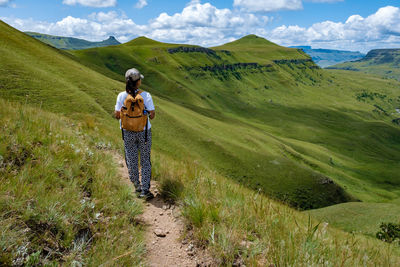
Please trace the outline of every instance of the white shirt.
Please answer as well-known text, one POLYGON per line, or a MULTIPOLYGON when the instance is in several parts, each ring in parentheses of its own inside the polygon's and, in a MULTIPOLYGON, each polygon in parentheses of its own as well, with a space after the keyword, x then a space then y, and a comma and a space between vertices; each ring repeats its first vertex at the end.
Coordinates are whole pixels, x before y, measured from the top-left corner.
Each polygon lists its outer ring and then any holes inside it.
MULTIPOLYGON (((144 105, 146 110, 151 111, 155 110, 155 109, 151 95, 151 94, 145 91, 139 94, 141 95, 144 101, 144 105)), ((119 95, 118 95, 115 107, 115 111, 121 111, 121 109, 128 94, 125 90, 124 92, 119 93, 119 95)), ((149 118, 148 120, 148 129, 152 128, 151 127, 151 124, 149 118)))

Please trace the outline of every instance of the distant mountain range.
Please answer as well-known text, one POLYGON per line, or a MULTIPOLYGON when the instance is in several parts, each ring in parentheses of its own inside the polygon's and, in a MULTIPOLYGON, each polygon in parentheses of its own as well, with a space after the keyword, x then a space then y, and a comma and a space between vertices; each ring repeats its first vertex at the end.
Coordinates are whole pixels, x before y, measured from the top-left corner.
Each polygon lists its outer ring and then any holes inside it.
POLYGON ((365 57, 359 60, 347 62, 328 67, 331 69, 342 69, 346 70, 359 71, 367 73, 374 74, 387 78, 395 79, 400 80, 400 49, 376 49, 370 51, 365 57))
POLYGON ((348 61, 360 59, 366 55, 359 52, 349 51, 336 50, 326 49, 312 49, 311 46, 292 46, 292 48, 296 48, 301 49, 306 53, 311 56, 311 57, 315 63, 324 68, 329 66, 348 61))
POLYGON ((103 47, 113 45, 117 45, 121 43, 112 36, 111 36, 106 40, 99 42, 92 42, 85 40, 76 38, 56 36, 44 34, 33 32, 24 32, 27 34, 43 42, 59 49, 71 50, 88 49, 86 48, 103 47))

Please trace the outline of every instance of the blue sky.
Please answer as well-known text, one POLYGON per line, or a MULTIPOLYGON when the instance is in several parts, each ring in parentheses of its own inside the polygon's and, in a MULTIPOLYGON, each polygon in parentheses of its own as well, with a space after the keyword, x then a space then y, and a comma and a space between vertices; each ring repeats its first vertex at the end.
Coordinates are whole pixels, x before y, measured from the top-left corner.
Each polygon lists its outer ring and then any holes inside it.
POLYGON ((310 45, 316 48, 328 48, 366 52, 371 49, 378 48, 400 47, 400 1, 386 0, 263 0, 177 0, 173 1, 157 0, 54 0, 50 1, 38 0, 0 0, 0 19, 22 31, 33 31, 64 36, 71 36, 96 41, 102 40, 112 35, 122 42, 126 42, 138 36, 143 35, 156 40, 166 42, 195 44, 205 46, 216 46, 237 39, 248 34, 256 34, 282 45, 310 45))

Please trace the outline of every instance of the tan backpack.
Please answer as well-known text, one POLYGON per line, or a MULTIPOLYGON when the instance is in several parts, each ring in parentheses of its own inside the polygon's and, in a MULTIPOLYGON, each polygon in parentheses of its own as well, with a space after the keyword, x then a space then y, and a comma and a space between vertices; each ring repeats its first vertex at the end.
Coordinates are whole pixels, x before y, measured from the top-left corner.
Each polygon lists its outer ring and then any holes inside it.
POLYGON ((124 102, 124 105, 121 110, 121 125, 123 129, 136 132, 140 132, 147 128, 148 117, 144 114, 144 110, 145 110, 143 97, 139 94, 143 92, 139 90, 135 97, 130 94, 129 93, 127 97, 124 102))

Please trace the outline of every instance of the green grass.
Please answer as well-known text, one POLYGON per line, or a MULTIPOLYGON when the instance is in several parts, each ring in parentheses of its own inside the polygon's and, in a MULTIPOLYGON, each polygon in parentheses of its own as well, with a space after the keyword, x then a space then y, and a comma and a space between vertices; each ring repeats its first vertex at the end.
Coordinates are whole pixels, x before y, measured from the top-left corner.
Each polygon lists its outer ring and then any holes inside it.
MULTIPOLYGON (((1 23, 0 28, 0 97, 11 102, 2 106, 2 120, 15 119, 2 125, 11 125, 19 139, 13 140, 9 129, 3 127, 2 158, 12 160, 10 166, 18 166, 27 154, 29 159, 15 178, 9 172, 6 180, 13 183, 2 183, 2 193, 10 191, 31 193, 19 195, 21 202, 4 197, 4 211, 18 211, 26 217, 13 217, 11 222, 2 219, 2 243, 5 263, 14 260, 26 248, 10 244, 30 244, 28 261, 43 260, 45 241, 62 245, 64 259, 55 258, 50 261, 71 263, 79 259, 90 265, 98 265, 128 252, 132 252, 115 265, 140 261, 141 250, 140 233, 133 219, 140 209, 132 202, 130 190, 121 188, 110 156, 100 149, 121 148, 120 134, 117 121, 110 119, 117 93, 123 90, 123 74, 128 67, 138 67, 145 75, 143 88, 152 93, 157 111, 153 126, 153 152, 154 174, 160 181, 164 195, 183 205, 183 214, 194 231, 193 236, 201 245, 208 246, 219 263, 226 266, 242 260, 249 265, 318 265, 395 265, 399 263, 398 250, 372 238, 348 235, 338 230, 317 226, 317 222, 277 201, 282 201, 300 209, 317 208, 356 199, 368 202, 389 202, 398 206, 400 177, 398 173, 400 153, 399 127, 391 123, 391 113, 398 105, 399 83, 362 74, 343 71, 327 71, 316 68, 307 56, 297 50, 279 47, 261 38, 250 36, 230 46, 216 49, 215 53, 197 49, 187 52, 168 53, 168 49, 178 48, 183 45, 161 43, 144 38, 138 38, 124 45, 78 51, 69 54, 49 47, 1 23), (82 195, 90 185, 92 197, 100 200, 93 209, 116 217, 116 224, 108 225, 91 222, 91 231, 100 233, 83 254, 85 242, 73 242, 80 231, 73 222, 86 226, 93 218, 92 204, 87 211, 78 210, 82 195), (16 222, 25 222, 33 189, 41 203, 34 211, 39 226, 45 223, 47 231, 23 235, 24 228, 14 227, 16 222), (51 127, 66 138, 67 144, 58 143, 58 136, 48 134, 51 127), (48 180, 55 183, 50 195, 40 186, 48 180), (75 154, 75 145, 84 154, 87 148, 95 154, 89 158, 75 154), (61 175, 70 179, 60 181, 53 169, 61 165, 61 175), (38 165, 31 156, 37 148, 41 157, 38 165), (371 98, 362 96, 364 92, 385 97, 371 98), (27 117, 20 116, 16 109, 26 110, 27 117), (138 237, 135 241, 122 239, 127 236, 138 237), (7 149, 7 145, 16 145, 15 151, 7 149), (29 177, 35 177, 37 183, 30 183, 29 177), (246 55, 239 52, 247 46, 246 55), (43 144, 38 148, 35 138, 43 144), (71 198, 66 198, 66 192, 71 192, 71 198), (27 128, 33 132, 26 136, 27 128)), ((371 214, 378 207, 371 205, 371 214)))
POLYGON ((390 245, 376 239, 356 233, 345 233, 332 227, 330 224, 316 220, 283 204, 267 198, 259 192, 254 191, 234 182, 230 179, 204 169, 190 160, 178 162, 169 157, 158 155, 154 158, 155 168, 155 177, 160 183, 179 182, 184 188, 178 201, 182 206, 182 214, 186 220, 187 228, 186 234, 197 241, 197 245, 207 247, 218 266, 231 266, 235 264, 243 264, 247 266, 268 266, 272 264, 276 266, 397 266, 400 262, 400 249, 395 245, 390 245))
POLYGON ((142 207, 133 196, 131 189, 122 183, 110 153, 111 145, 103 145, 102 137, 94 130, 73 120, 21 104, 11 103, 0 99, 0 122, 2 126, 0 130, 0 227, 1 231, 0 242, 0 265, 33 265, 72 265, 80 264, 97 266, 130 251, 130 254, 113 263, 120 265, 142 263, 144 249, 141 231, 136 217, 140 214, 142 207))
POLYGON ((154 123, 159 134, 155 136, 155 148, 182 160, 189 155, 203 164, 254 189, 260 188, 269 195, 301 208, 314 208, 356 199, 367 201, 387 201, 398 198, 400 178, 397 173, 400 143, 400 137, 397 126, 390 122, 396 117, 392 114, 399 103, 399 83, 356 73, 320 70, 310 61, 308 56, 296 49, 283 48, 257 36, 247 36, 237 41, 215 48, 215 54, 200 51, 168 53, 168 49, 176 49, 183 45, 159 43, 142 37, 116 47, 99 48, 72 52, 77 58, 89 66, 94 65, 104 74, 122 81, 124 70, 135 65, 145 74, 144 87, 155 95, 159 117, 154 123), (386 99, 361 100, 356 97, 366 91, 385 95, 386 99), (336 184, 326 183, 322 186, 320 181, 333 180, 336 184))
POLYGON ((0 96, 3 98, 35 105, 54 112, 72 115, 78 113, 91 115, 102 121, 113 111, 112 101, 121 87, 121 84, 81 65, 62 52, 46 45, 0 22, 0 44, 1 62, 0 81, 1 79, 0 96))
POLYGON ((117 134, 115 124, 106 119, 112 111, 117 92, 123 91, 123 84, 114 80, 106 78, 91 68, 113 79, 122 80, 126 69, 136 65, 145 75, 144 88, 153 94, 159 115, 154 124, 156 131, 154 145, 156 150, 183 159, 189 155, 207 166, 254 189, 260 188, 269 195, 301 208, 317 208, 354 199, 377 202, 398 198, 400 178, 397 173, 399 156, 399 138, 398 127, 392 124, 392 113, 399 103, 398 92, 399 83, 379 79, 359 74, 351 75, 347 72, 329 72, 316 68, 307 55, 295 49, 283 48, 256 36, 249 36, 216 49, 213 55, 202 51, 169 53, 167 49, 174 49, 183 45, 161 43, 142 37, 125 44, 117 46, 74 51, 72 55, 62 53, 33 41, 20 33, 11 34, 13 30, 4 26, 5 30, 3 42, 2 78, 4 86, 0 92, 2 97, 22 102, 27 101, 49 110, 63 113, 73 117, 87 116, 104 127, 100 127, 104 133, 112 136, 117 134), (365 91, 387 95, 385 99, 359 101, 356 96, 365 91), (25 80, 26 75, 33 71, 30 66, 36 66, 34 71, 41 74, 34 79, 25 80), (15 47, 10 53, 7 48, 12 42, 15 47), (23 60, 28 63, 22 67, 17 64, 23 60), (320 184, 327 179, 336 182, 320 184), (241 49, 246 50, 247 55, 242 54, 241 49), (38 51, 33 54, 28 51, 38 51))
POLYGON ((379 230, 379 227, 382 222, 400 223, 400 206, 392 203, 351 203, 344 203, 320 209, 312 210, 307 212, 317 219, 328 223, 337 228, 350 232, 362 233, 374 237, 379 230))

